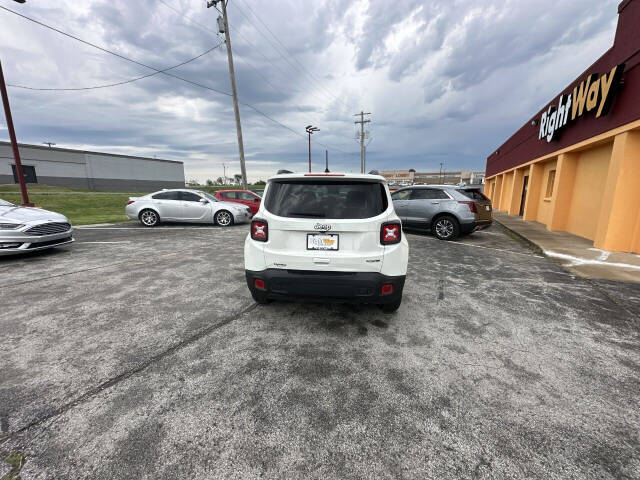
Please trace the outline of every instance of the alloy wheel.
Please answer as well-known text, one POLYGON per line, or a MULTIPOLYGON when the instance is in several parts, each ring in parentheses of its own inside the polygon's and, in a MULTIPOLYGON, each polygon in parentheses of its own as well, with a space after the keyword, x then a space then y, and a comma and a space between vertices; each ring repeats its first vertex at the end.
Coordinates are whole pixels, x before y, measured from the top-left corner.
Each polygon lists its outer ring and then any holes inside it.
POLYGON ((216 222, 221 226, 228 226, 231 224, 232 220, 231 215, 227 212, 226 211, 222 211, 216 214, 216 222))
POLYGON ((454 230, 454 226, 452 222, 448 219, 442 219, 437 222, 435 227, 437 235, 442 238, 448 238, 453 235, 454 230))
POLYGON ((143 212, 140 218, 141 218, 142 223, 147 226, 152 226, 156 224, 157 222, 157 216, 155 212, 148 210, 144 212, 143 212))

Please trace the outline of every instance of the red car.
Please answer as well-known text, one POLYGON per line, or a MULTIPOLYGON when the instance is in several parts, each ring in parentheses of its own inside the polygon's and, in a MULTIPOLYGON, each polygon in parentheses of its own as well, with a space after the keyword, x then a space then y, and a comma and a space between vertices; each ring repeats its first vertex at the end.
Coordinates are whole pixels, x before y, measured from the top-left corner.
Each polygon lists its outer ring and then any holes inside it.
POLYGON ((246 190, 219 190, 214 195, 218 200, 240 203, 249 206, 252 215, 255 215, 260 207, 261 197, 253 192, 246 190))

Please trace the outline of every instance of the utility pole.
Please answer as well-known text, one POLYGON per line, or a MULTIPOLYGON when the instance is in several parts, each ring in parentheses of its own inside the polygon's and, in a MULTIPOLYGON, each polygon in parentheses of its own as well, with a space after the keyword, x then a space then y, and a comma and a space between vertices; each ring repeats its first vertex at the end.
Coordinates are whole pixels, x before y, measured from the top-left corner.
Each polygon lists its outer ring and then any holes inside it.
POLYGON ((361 148, 361 173, 365 173, 365 146, 364 142, 365 138, 365 131, 364 129, 365 123, 369 123, 372 121, 368 119, 366 121, 364 118, 365 115, 370 115, 370 112, 365 112, 361 111, 360 113, 353 115, 356 117, 360 116, 360 120, 353 123, 360 124, 361 128, 360 129, 360 139, 359 137, 361 148))
POLYGON ((2 98, 5 113, 6 121, 12 147, 17 175, 21 193, 22 201, 22 206, 28 206, 32 207, 33 205, 29 200, 26 184, 22 167, 18 145, 11 113, 10 108, 8 95, 1 63, 0 61, 0 91, 2 98))
POLYGON ((325 150, 325 163, 326 165, 324 174, 325 173, 330 173, 328 166, 328 150, 325 150))
POLYGON ((308 134, 308 170, 310 174, 311 172, 311 135, 315 132, 320 131, 320 129, 311 125, 308 125, 305 129, 305 130, 308 134))
POLYGON ((225 33, 225 40, 228 56, 229 69, 233 100, 239 150, 240 163, 241 169, 243 189, 247 190, 247 178, 244 153, 244 149, 242 131, 238 101, 232 52, 227 15, 227 6, 228 0, 211 0, 207 2, 207 8, 214 7, 217 9, 217 4, 220 3, 222 8, 222 14, 223 24, 219 27, 220 33, 225 33))
POLYGON ((223 183, 225 186, 227 182, 226 179, 226 164, 224 163, 222 164, 223 168, 223 183))
POLYGON ((443 164, 441 161, 440 166, 439 183, 442 184, 443 182, 443 164))

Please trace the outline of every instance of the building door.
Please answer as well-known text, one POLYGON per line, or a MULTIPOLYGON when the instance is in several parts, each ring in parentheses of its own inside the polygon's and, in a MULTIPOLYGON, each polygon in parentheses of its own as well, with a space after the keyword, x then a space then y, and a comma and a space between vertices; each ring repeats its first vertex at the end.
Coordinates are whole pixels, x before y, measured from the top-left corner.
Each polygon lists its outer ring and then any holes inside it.
POLYGON ((523 185, 521 199, 519 214, 519 216, 523 216, 525 207, 526 197, 528 186, 528 175, 525 175, 523 179, 523 185))
MULTIPOLYGON (((34 166, 24 165, 23 164, 22 169, 24 178, 26 183, 38 183, 35 168, 34 166)), ((14 163, 12 166, 14 181, 16 184, 19 183, 16 166, 14 163)))

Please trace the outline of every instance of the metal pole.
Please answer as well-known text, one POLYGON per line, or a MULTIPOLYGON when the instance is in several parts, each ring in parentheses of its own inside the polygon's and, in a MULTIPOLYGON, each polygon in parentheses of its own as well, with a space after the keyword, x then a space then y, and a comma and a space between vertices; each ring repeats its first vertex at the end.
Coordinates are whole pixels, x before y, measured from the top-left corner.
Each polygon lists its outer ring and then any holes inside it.
POLYGON ((223 0, 221 1, 225 33, 225 38, 228 56, 228 60, 233 99, 239 150, 240 163, 241 169, 243 189, 247 190, 247 176, 246 171, 244 151, 242 131, 235 78, 234 68, 228 22, 226 4, 228 0, 223 0))
POLYGON ((364 120, 364 115, 370 115, 370 112, 361 111, 361 112, 353 116, 360 116, 360 121, 356 121, 353 123, 358 124, 358 122, 361 126, 360 138, 361 150, 361 173, 365 173, 365 150, 364 141, 365 137, 364 126, 365 123, 368 123, 372 120, 364 120))
POLYGON ((361 173, 364 173, 364 112, 361 111, 361 173))
POLYGON ((22 199, 22 206, 34 206, 29 200, 26 184, 24 177, 20 156, 14 126, 10 109, 9 101, 1 61, 0 63, 0 89, 4 107, 7 126, 12 146, 18 180, 20 187, 22 199))
POLYGON ((311 135, 311 131, 308 131, 308 172, 311 173, 311 143, 310 139, 311 135))
POLYGON ((325 163, 326 161, 325 173, 329 173, 328 162, 328 150, 325 150, 325 163))

